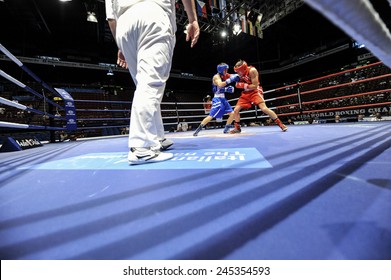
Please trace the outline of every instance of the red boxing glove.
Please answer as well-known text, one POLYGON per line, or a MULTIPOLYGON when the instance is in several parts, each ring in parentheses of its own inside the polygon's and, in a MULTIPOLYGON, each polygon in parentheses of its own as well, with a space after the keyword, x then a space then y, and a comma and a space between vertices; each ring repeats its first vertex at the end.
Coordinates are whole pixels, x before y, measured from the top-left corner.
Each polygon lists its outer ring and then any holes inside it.
POLYGON ((244 89, 245 90, 247 89, 249 85, 247 83, 241 82, 237 82, 235 86, 236 86, 236 88, 244 89))

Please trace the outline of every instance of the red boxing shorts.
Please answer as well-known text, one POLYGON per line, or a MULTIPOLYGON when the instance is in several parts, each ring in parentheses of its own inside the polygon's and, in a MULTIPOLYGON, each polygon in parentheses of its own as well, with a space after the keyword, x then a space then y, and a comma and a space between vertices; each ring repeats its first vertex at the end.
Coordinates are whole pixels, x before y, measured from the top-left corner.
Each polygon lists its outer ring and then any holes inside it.
POLYGON ((253 90, 255 91, 247 92, 242 92, 241 96, 240 96, 236 105, 237 106, 239 106, 244 109, 248 109, 252 107, 254 105, 252 104, 257 105, 263 102, 265 102, 263 96, 262 91, 258 90, 253 90))

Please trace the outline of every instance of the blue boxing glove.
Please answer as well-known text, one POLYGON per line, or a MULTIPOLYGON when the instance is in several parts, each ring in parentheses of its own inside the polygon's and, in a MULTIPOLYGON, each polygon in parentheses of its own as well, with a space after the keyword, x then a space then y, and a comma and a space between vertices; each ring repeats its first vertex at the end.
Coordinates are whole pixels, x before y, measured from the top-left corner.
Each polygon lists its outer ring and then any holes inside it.
POLYGON ((220 88, 219 92, 222 93, 233 93, 234 91, 234 87, 232 86, 228 86, 226 87, 220 88))
POLYGON ((240 80, 240 76, 237 74, 232 74, 230 77, 233 82, 239 82, 240 80))
POLYGON ((225 87, 225 92, 228 93, 233 93, 234 91, 234 87, 232 86, 229 86, 225 87))
POLYGON ((240 78, 238 74, 231 74, 230 76, 226 81, 226 85, 227 85, 233 82, 237 82, 241 79, 240 78))

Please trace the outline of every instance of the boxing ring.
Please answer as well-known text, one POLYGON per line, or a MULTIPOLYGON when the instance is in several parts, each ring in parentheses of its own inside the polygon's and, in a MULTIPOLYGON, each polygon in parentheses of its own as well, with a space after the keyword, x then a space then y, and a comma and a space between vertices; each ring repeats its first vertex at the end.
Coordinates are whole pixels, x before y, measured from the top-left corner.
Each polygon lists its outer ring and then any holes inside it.
POLYGON ((275 127, 247 127, 238 135, 225 135, 212 128, 193 138, 191 131, 166 135, 175 142, 172 151, 175 155, 173 160, 149 165, 129 166, 127 162, 127 136, 119 137, 48 144, 38 148, 9 153, 1 153, 0 198, 0 253, 2 259, 299 259, 391 259, 391 195, 390 158, 391 122, 359 122, 351 123, 300 125, 290 127, 289 133, 282 133, 275 127))
MULTIPOLYGON (((369 120, 371 115, 378 113, 382 115, 384 119, 389 119, 390 94, 391 86, 391 70, 381 62, 368 63, 364 61, 349 69, 319 77, 294 83, 277 88, 265 90, 264 95, 269 108, 275 111, 284 123, 314 123, 334 122, 336 116, 343 117, 338 121, 355 121, 364 119, 369 120)), ((52 142, 60 140, 59 131, 65 131, 72 136, 71 139, 100 136, 119 135, 127 133, 130 112, 132 92, 123 94, 108 94, 107 89, 63 88, 53 88, 43 81, 6 49, 2 44, 0 49, 17 65, 36 81, 41 88, 36 90, 24 84, 1 70, 0 75, 13 84, 25 90, 34 97, 44 101, 35 108, 1 97, 0 104, 29 113, 34 113, 41 116, 45 120, 39 119, 34 123, 20 123, 0 120, 0 127, 30 130, 50 131, 50 137, 46 136, 44 140, 52 142)), ((196 99, 170 102, 164 98, 162 104, 162 116, 166 132, 175 131, 178 123, 185 120, 194 130, 206 115, 204 103, 196 99)), ((268 118, 259 108, 241 111, 241 121, 244 126, 254 125, 259 126, 270 125, 268 118)), ((227 117, 212 123, 208 127, 222 127, 227 117)), ((229 101, 234 108, 237 98, 230 98, 229 101)))
MULTIPOLYGON (((240 134, 222 134, 222 128, 212 128, 201 131, 198 137, 193 137, 191 132, 169 132, 169 128, 184 119, 195 128, 205 116, 203 102, 162 102, 162 111, 167 137, 175 142, 170 151, 176 156, 170 161, 130 167, 127 161, 127 136, 120 133, 128 124, 131 101, 97 91, 80 93, 80 89, 53 89, 41 80, 41 84, 64 104, 64 90, 74 105, 77 126, 69 127, 65 107, 41 94, 45 104, 51 104, 60 116, 2 98, 3 105, 60 120, 57 126, 2 122, 1 127, 32 131, 42 129, 51 131, 64 130, 79 136, 72 141, 44 143, 38 147, 0 153, 0 259, 273 259, 362 259, 389 260, 391 256, 391 192, 390 159, 391 121, 364 121, 371 113, 380 112, 386 120, 390 104, 390 70, 379 61, 320 77, 265 91, 266 103, 287 123, 290 118, 296 125, 289 125, 288 133, 281 133, 277 126, 269 125, 260 110, 254 108, 241 113, 241 120, 245 123, 240 134), (342 117, 340 124, 334 120, 335 114, 342 117), (358 114, 365 115, 363 121, 358 121, 358 114)), ((35 96, 39 93, 1 71, 3 77, 35 96)), ((28 68, 15 58, 14 62, 28 72, 28 68)))

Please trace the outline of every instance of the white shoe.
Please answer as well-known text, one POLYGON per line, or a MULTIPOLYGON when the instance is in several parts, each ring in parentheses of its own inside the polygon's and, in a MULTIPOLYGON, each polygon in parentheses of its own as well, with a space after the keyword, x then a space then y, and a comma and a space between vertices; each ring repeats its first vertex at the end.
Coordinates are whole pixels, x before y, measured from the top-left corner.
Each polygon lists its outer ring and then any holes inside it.
POLYGON ((161 140, 160 139, 161 147, 160 149, 163 151, 166 150, 174 144, 174 142, 165 138, 161 140))
POLYGON ((158 150, 157 150, 150 148, 131 148, 131 149, 128 154, 128 160, 129 164, 133 165, 140 164, 151 163, 163 161, 170 159, 173 157, 173 153, 163 153, 158 150))

